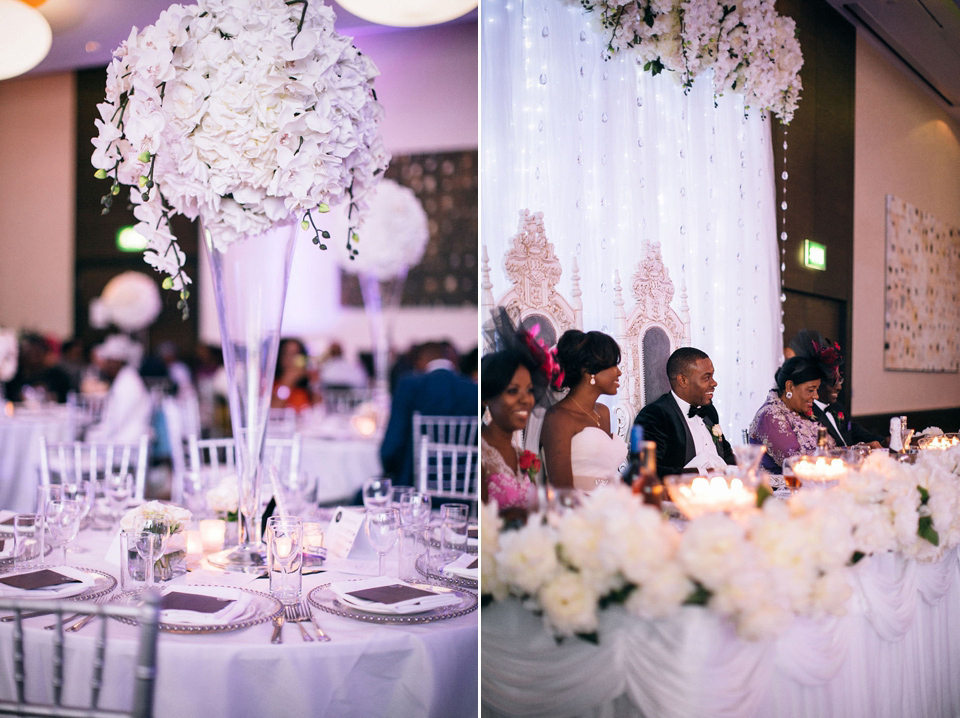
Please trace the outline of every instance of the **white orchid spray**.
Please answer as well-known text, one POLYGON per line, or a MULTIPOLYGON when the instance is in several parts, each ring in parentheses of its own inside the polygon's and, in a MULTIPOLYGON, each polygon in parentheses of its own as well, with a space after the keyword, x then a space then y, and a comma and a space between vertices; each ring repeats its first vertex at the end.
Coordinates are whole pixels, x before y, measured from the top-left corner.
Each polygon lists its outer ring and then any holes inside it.
POLYGON ((607 39, 607 58, 626 50, 634 51, 645 69, 655 75, 665 71, 673 73, 684 88, 689 89, 697 78, 711 72, 715 96, 730 91, 742 94, 748 107, 776 113, 784 123, 789 123, 797 106, 802 85, 799 74, 803 60, 794 20, 776 13, 773 0, 580 0, 576 3, 583 7, 607 39))
POLYGON ((344 238, 350 252, 355 252, 360 215, 389 160, 378 131, 383 112, 372 86, 378 71, 374 63, 334 30, 334 11, 316 0, 201 0, 195 5, 173 5, 152 25, 138 32, 136 27, 116 51, 108 70, 105 101, 100 104, 92 161, 100 178, 111 178, 111 187, 102 202, 106 213, 124 185, 129 187, 139 233, 146 238, 145 261, 167 275, 163 287, 180 292, 179 307, 186 316, 189 278, 183 271, 185 257, 168 223, 172 214, 202 219, 218 249, 296 214, 306 229, 314 228, 313 242, 325 250, 329 232, 318 227, 312 214, 347 201, 351 223, 344 238))

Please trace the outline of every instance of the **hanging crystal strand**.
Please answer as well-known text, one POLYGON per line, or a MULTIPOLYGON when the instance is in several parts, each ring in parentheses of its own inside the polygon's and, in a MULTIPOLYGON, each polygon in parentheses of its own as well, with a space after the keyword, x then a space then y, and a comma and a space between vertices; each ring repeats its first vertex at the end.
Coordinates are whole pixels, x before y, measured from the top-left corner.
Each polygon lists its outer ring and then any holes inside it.
POLYGON ((782 335, 785 330, 784 321, 785 313, 783 305, 786 299, 784 277, 786 267, 785 263, 786 247, 788 236, 786 229, 786 211, 788 206, 786 198, 788 174, 787 167, 787 151, 788 147, 787 136, 787 126, 781 123, 783 142, 782 146, 783 150, 782 158, 780 215, 781 221, 780 245, 781 261, 780 269, 781 303, 781 322, 780 331, 782 335))

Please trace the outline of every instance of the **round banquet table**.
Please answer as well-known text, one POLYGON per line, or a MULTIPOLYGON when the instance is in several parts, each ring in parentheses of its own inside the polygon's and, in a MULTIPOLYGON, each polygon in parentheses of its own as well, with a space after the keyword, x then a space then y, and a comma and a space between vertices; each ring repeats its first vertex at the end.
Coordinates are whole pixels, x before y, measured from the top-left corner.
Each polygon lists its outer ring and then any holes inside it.
POLYGON ((796 619, 775 639, 751 642, 737 637, 730 623, 701 607, 683 607, 667 620, 649 621, 630 616, 620 607, 606 610, 601 618, 598 645, 574 638, 558 643, 544 629, 542 619, 509 599, 483 609, 481 677, 484 718, 499 716, 698 718, 704 716, 750 718, 956 718, 960 713, 960 561, 955 548, 936 563, 919 563, 895 553, 867 556, 853 568, 853 593, 845 616, 796 619))
POLYGON ((36 490, 39 479, 39 442, 42 435, 50 442, 68 441, 72 439, 74 426, 70 410, 64 406, 53 406, 35 410, 17 408, 12 416, 0 415, 0 507, 20 512, 29 512, 35 510, 36 490))
MULTIPOLYGON (((478 610, 460 617, 417 625, 379 625, 333 615, 314 609, 316 619, 331 638, 331 642, 303 642, 298 628, 288 622, 283 628, 283 644, 271 645, 272 623, 268 622, 235 632, 199 635, 159 634, 154 714, 158 718, 234 718, 241 716, 422 717, 477 716, 478 706, 478 610)), ((135 655, 136 628, 111 620, 108 629, 107 659, 101 707, 128 708, 133 686, 129 670, 135 655)), ((104 570, 116 576, 119 567, 102 559, 113 537, 110 533, 83 531, 79 540, 91 552, 71 555, 70 564, 104 570)), ((28 677, 41 652, 52 653, 53 632, 42 629, 53 620, 48 616, 24 620, 28 677)), ((0 624, 0 695, 13 696, 12 664, 12 622, 0 624)), ((99 627, 95 623, 74 634, 66 633, 66 651, 92 655, 99 627)), ((357 577, 329 572, 303 576, 303 595, 324 582, 357 577)), ((268 592, 267 580, 231 574, 249 588, 268 592)), ((64 699, 78 695, 68 676, 64 699)), ((172 582, 202 583, 188 574, 172 582)), ((75 700, 86 701, 85 692, 75 700)))
POLYGON ((381 436, 363 437, 345 427, 338 431, 332 429, 329 424, 323 427, 304 427, 301 431, 301 472, 305 472, 316 483, 316 503, 320 505, 330 505, 349 501, 359 492, 366 480, 382 473, 379 452, 381 436))

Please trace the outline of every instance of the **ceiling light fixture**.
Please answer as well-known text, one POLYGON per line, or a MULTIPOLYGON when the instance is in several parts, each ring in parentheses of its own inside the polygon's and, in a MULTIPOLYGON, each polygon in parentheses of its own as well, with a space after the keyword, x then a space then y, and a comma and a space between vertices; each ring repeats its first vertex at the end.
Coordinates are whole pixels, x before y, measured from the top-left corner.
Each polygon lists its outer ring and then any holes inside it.
POLYGON ((52 43, 52 33, 49 23, 38 10, 19 0, 0 0, 0 80, 11 78, 29 71, 42 61, 49 51, 52 43))
POLYGON ((435 0, 405 0, 401 2, 394 0, 337 0, 339 5, 349 12, 365 20, 378 24, 401 27, 414 27, 438 24, 458 18, 477 7, 478 0, 446 0, 442 2, 435 0))

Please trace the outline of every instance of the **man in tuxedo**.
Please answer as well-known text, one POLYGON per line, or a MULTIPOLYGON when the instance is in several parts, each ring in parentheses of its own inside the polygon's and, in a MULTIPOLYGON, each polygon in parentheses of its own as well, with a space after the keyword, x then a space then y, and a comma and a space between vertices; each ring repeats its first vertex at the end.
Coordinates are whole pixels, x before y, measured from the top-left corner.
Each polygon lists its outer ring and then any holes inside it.
POLYGON ((813 412, 817 421, 826 428, 835 441, 838 447, 849 446, 860 443, 867 444, 872 448, 883 448, 881 443, 886 438, 870 432, 857 423, 850 420, 838 402, 838 397, 842 387, 843 379, 838 375, 837 381, 833 383, 822 382, 819 391, 819 398, 814 400, 813 412))
POLYGON ((381 460, 384 472, 393 478, 394 485, 414 485, 413 466, 413 412, 434 416, 478 416, 478 386, 469 379, 458 375, 449 343, 439 342, 428 342, 420 346, 415 363, 416 372, 400 379, 393 394, 389 421, 380 450, 381 460))
POLYGON ((714 366, 706 353, 691 347, 678 348, 669 358, 666 368, 671 390, 643 408, 636 417, 635 423, 643 426, 645 439, 654 441, 656 445, 658 476, 676 474, 692 469, 702 473, 708 469, 723 469, 728 464, 736 464, 732 449, 720 430, 718 414, 712 403, 713 393, 717 383, 714 379, 714 366))

